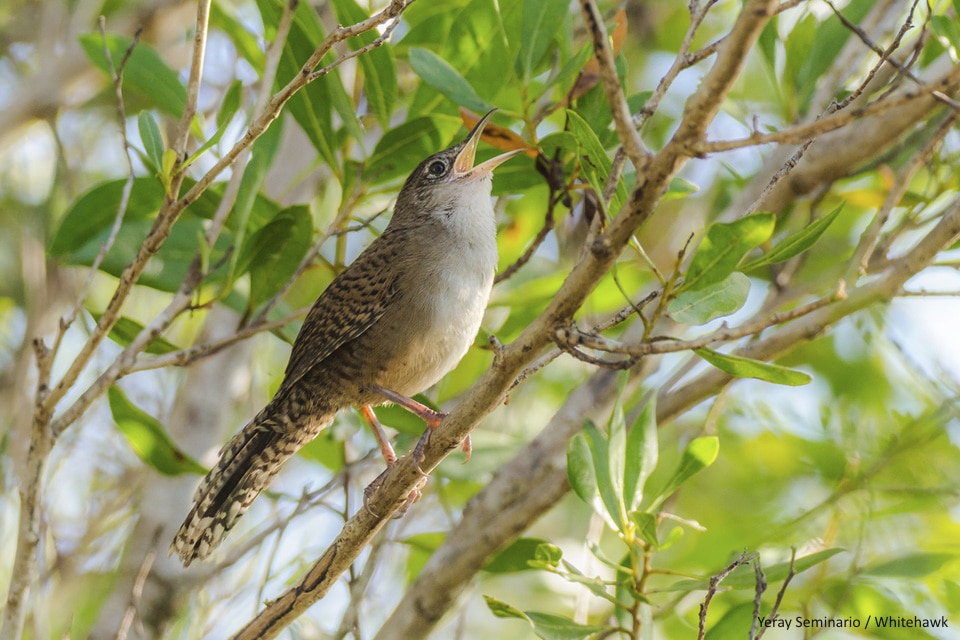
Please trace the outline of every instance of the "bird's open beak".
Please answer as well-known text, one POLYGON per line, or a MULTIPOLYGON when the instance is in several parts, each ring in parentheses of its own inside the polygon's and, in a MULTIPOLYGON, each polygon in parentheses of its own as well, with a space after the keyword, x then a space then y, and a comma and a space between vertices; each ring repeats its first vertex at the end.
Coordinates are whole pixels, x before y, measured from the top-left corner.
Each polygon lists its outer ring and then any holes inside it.
POLYGON ((515 149, 491 158, 474 167, 475 153, 486 123, 497 109, 493 109, 484 115, 469 134, 454 162, 454 172, 458 178, 475 179, 491 173, 496 167, 525 150, 515 149))

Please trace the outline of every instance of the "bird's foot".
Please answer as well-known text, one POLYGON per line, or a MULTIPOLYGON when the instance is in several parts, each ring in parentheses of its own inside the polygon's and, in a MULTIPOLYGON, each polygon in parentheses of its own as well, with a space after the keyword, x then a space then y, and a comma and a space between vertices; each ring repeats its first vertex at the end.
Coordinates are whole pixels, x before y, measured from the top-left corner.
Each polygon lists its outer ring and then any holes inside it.
MULTIPOLYGON (((412 505, 418 501, 422 496, 422 490, 426 483, 427 476, 423 475, 407 496, 404 502, 391 517, 395 519, 403 517, 412 505)), ((391 464, 385 469, 364 489, 363 496, 363 506, 366 511, 375 517, 379 517, 379 515, 369 508, 369 500, 373 496, 383 483, 387 473, 389 472, 393 465, 391 464)))

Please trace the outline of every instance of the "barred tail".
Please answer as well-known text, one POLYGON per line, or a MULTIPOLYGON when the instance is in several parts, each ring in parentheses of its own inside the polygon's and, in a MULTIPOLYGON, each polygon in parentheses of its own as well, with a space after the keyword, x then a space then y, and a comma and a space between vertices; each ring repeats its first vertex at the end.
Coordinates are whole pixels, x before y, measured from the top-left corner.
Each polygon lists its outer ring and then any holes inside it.
POLYGON ((203 560, 216 548, 257 496, 265 489, 283 464, 333 420, 334 412, 297 421, 281 404, 276 398, 226 444, 220 453, 220 459, 203 480, 194 495, 193 505, 173 540, 169 551, 180 556, 185 567, 196 558, 203 560))

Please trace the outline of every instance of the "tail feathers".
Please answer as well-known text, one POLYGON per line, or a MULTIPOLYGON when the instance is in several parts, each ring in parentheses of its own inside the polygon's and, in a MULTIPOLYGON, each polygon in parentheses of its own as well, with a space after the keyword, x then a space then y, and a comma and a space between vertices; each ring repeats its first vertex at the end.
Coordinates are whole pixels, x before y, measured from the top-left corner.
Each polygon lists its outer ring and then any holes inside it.
POLYGON ((192 507, 171 544, 170 553, 176 553, 186 567, 196 558, 203 560, 217 547, 254 500, 267 486, 285 462, 332 420, 332 415, 322 420, 312 420, 306 425, 297 424, 293 429, 288 423, 281 432, 272 420, 262 418, 264 411, 229 441, 221 451, 219 461, 203 480, 195 493, 192 507))

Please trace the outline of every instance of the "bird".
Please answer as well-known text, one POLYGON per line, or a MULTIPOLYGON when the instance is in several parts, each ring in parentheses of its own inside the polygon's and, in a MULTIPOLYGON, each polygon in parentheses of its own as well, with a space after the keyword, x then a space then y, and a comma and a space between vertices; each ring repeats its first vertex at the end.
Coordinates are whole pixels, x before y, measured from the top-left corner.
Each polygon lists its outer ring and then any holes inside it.
MULTIPOLYGON (((409 397, 430 388, 455 367, 476 339, 491 292, 498 259, 495 216, 491 198, 493 169, 523 151, 511 150, 474 165, 476 149, 493 110, 487 113, 460 143, 426 158, 411 173, 398 193, 392 217, 381 234, 324 289, 306 316, 293 345, 282 383, 270 402, 221 449, 218 461, 200 483, 189 510, 168 551, 179 556, 184 566, 210 555, 288 459, 332 423, 339 410, 356 407, 370 423, 388 469, 397 459, 371 408, 390 402, 402 405, 426 421, 425 438, 444 417, 409 397)), ((462 445, 469 456, 469 440, 462 445)))

